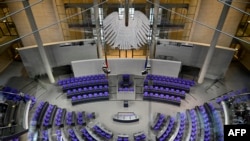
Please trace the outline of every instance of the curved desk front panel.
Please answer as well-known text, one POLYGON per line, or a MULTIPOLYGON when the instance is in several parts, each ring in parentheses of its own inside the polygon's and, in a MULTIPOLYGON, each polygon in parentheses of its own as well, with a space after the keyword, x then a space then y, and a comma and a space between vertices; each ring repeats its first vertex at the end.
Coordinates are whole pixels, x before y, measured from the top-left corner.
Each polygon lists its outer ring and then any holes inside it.
MULTIPOLYGON (((122 59, 108 59, 108 64, 111 71, 110 75, 125 74, 143 75, 140 73, 144 70, 145 60, 146 59, 130 58, 124 58, 122 59)), ((103 62, 104 64, 104 59, 93 59, 89 60, 85 60, 73 61, 71 63, 73 71, 75 77, 77 77, 85 75, 99 74, 103 73, 102 68, 103 62)), ((162 60, 156 59, 150 59, 149 62, 151 65, 151 69, 149 73, 168 76, 174 77, 178 77, 180 70, 181 66, 181 62, 179 61, 162 60)))
POLYGON ((117 122, 128 123, 132 122, 136 122, 139 121, 139 118, 135 113, 131 112, 119 112, 113 116, 113 120, 117 122))

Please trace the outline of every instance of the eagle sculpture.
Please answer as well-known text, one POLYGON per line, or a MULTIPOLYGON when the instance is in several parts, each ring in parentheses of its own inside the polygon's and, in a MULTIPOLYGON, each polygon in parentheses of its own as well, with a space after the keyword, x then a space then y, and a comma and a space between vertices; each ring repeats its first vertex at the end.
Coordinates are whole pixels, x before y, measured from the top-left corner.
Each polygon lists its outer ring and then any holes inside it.
POLYGON ((114 12, 107 16, 103 21, 103 26, 104 36, 105 42, 111 46, 113 48, 118 48, 123 50, 136 49, 146 44, 148 40, 148 36, 150 29, 150 23, 148 19, 143 13, 139 11, 135 11, 134 14, 134 19, 130 18, 128 24, 128 26, 125 26, 125 18, 119 19, 119 17, 118 12, 114 12))

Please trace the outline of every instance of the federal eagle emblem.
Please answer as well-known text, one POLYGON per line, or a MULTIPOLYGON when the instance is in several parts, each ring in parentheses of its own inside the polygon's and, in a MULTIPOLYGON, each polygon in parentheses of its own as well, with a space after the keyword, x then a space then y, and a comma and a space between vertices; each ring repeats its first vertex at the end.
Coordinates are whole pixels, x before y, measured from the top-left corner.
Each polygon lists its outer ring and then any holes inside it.
POLYGON ((103 21, 103 26, 104 36, 105 42, 111 46, 113 48, 118 48, 122 50, 137 49, 142 46, 146 44, 148 41, 148 36, 150 29, 150 23, 148 19, 142 12, 138 11, 134 11, 134 19, 130 18, 128 24, 128 26, 125 26, 125 18, 119 19, 119 17, 118 12, 114 12, 107 16, 103 21))

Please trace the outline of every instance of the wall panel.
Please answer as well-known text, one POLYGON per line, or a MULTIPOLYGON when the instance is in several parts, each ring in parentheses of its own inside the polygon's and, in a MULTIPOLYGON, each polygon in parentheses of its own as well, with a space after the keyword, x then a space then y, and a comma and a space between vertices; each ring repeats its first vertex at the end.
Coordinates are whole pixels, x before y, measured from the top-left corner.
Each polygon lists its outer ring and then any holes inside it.
MULTIPOLYGON (((89 59, 96 59, 97 57, 96 45, 86 41, 83 45, 69 45, 64 47, 60 47, 60 45, 65 44, 65 42, 61 42, 50 44, 45 44, 44 46, 51 68, 58 67, 71 64, 71 61, 89 59)), ((24 65, 30 77, 33 77, 37 75, 45 74, 46 72, 43 65, 37 46, 30 46, 32 47, 19 48, 18 50, 21 57, 24 65)))
MULTIPOLYGON (((125 74, 130 74, 141 75, 141 71, 143 71, 145 62, 145 59, 139 59, 141 58, 135 59, 136 58, 130 59, 126 58, 122 59, 123 58, 119 59, 108 59, 109 67, 111 71, 110 75, 125 74)), ((72 67, 74 74, 75 77, 86 75, 96 74, 103 73, 102 69, 102 65, 104 61, 103 59, 93 59, 91 60, 86 60, 72 61, 72 67)), ((161 75, 165 75, 174 77, 178 77, 181 65, 181 62, 177 61, 161 60, 156 59, 152 59, 150 60, 151 66, 151 70, 149 73, 161 75)))
MULTIPOLYGON (((172 40, 171 42, 166 40, 159 40, 160 44, 157 45, 156 50, 156 58, 160 56, 173 56, 176 60, 181 61, 183 65, 191 66, 201 68, 205 59, 206 56, 209 48, 209 44, 202 44, 191 42, 174 41, 172 40), (181 44, 186 45, 192 45, 192 47, 182 47, 180 46, 181 44)), ((221 47, 217 46, 214 52, 214 55, 209 66, 206 77, 208 78, 215 79, 220 78, 225 75, 225 74, 232 59, 234 54, 234 50, 229 48, 223 47, 221 47)))

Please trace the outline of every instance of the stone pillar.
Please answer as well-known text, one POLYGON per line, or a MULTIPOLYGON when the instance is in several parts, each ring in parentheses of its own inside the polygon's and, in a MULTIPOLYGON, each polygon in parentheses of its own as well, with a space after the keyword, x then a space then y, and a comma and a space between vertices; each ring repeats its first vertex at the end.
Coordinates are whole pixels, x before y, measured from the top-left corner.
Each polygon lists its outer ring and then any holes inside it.
POLYGON ((102 51, 102 47, 101 34, 101 29, 99 17, 99 11, 98 0, 94 0, 93 3, 94 1, 94 13, 96 28, 96 33, 97 41, 96 39, 97 43, 97 50, 98 58, 102 58, 102 53, 103 55, 102 51))
POLYGON ((156 38, 157 28, 158 19, 159 5, 159 0, 154 0, 154 12, 153 23, 152 34, 151 45, 149 51, 150 49, 150 57, 151 59, 155 58, 155 51, 157 42, 156 38))
MULTIPOLYGON (((210 45, 209 49, 204 62, 199 75, 198 82, 199 83, 203 83, 205 75, 206 75, 208 68, 213 56, 216 45, 220 35, 220 32, 218 31, 221 31, 223 27, 223 25, 227 16, 228 12, 230 8, 228 5, 224 5, 218 22, 217 24, 216 31, 215 31, 211 42, 210 45)), ((224 1, 230 5, 232 4, 231 0, 226 0, 228 1, 224 1)))
MULTIPOLYGON (((26 14, 28 18, 29 23, 33 32, 34 32, 33 34, 35 38, 38 48, 40 55, 42 59, 43 64, 47 74, 51 83, 55 83, 55 79, 54 79, 50 65, 45 51, 43 46, 43 42, 42 41, 36 24, 35 21, 31 8, 30 6, 29 8, 30 2, 29 4, 29 0, 26 0, 22 1, 24 7, 28 7, 25 10, 26 14)), ((33 67, 35 67, 34 65, 33 67)))

